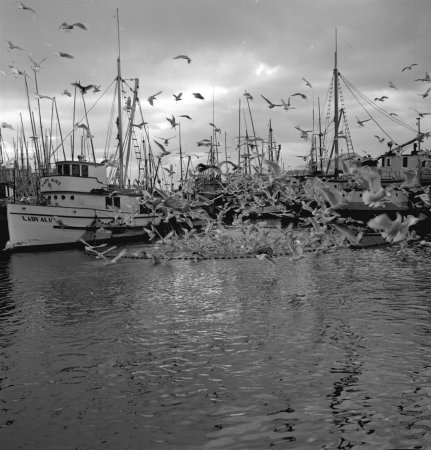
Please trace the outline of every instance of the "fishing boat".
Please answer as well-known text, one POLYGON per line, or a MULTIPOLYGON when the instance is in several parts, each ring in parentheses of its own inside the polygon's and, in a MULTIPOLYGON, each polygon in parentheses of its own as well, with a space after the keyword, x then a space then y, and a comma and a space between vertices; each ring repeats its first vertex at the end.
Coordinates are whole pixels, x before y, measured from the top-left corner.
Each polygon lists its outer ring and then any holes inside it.
MULTIPOLYGON (((341 202, 336 206, 330 205, 334 211, 342 216, 365 222, 375 216, 385 213, 394 218, 397 212, 403 215, 422 213, 422 211, 416 211, 411 201, 410 192, 405 188, 406 172, 402 169, 422 169, 425 178, 427 171, 427 157, 419 157, 417 150, 412 156, 402 155, 402 150, 407 144, 422 140, 424 135, 418 132, 413 139, 380 157, 362 156, 354 152, 346 110, 339 80, 341 78, 350 91, 358 91, 339 73, 337 61, 337 44, 335 54, 335 61, 330 89, 333 93, 327 97, 333 101, 333 115, 330 119, 333 124, 333 140, 329 139, 327 149, 324 141, 326 134, 322 132, 322 126, 319 119, 318 131, 313 133, 312 143, 308 163, 308 172, 303 175, 304 180, 318 179, 324 182, 325 188, 333 192, 341 202), (382 195, 381 201, 364 201, 368 195, 377 186, 386 196, 382 195), (369 178, 357 175, 366 173, 366 169, 374 173, 373 179, 377 181, 374 186, 370 185, 369 178), (345 146, 345 153, 341 151, 341 145, 345 146), (320 141, 316 143, 316 135, 320 141)), ((327 124, 323 129, 330 129, 327 124)), ((409 127, 410 131, 415 132, 413 128, 409 127)))
POLYGON ((7 213, 9 240, 6 244, 6 249, 12 250, 80 243, 81 238, 89 242, 106 241, 143 236, 146 234, 145 230, 150 224, 159 225, 161 217, 147 208, 140 190, 108 184, 107 167, 106 163, 96 163, 75 160, 57 162, 55 171, 49 175, 40 178, 40 200, 35 204, 21 202, 7 203, 7 213))
POLYGON ((9 238, 9 235, 7 219, 7 204, 13 196, 13 187, 12 183, 0 181, 0 248, 4 248, 5 245, 9 238))
MULTIPOLYGON (((133 149, 136 145, 137 140, 134 136, 133 123, 135 107, 137 103, 139 82, 136 78, 133 90, 133 100, 129 97, 125 108, 122 96, 123 88, 119 55, 117 61, 116 94, 114 101, 118 106, 117 129, 117 147, 114 154, 96 163, 94 148, 92 162, 83 151, 75 157, 73 147, 71 151, 72 157, 56 161, 54 165, 47 163, 38 179, 38 197, 34 200, 22 199, 6 203, 8 231, 9 237, 4 249, 13 251, 59 247, 78 244, 83 240, 87 242, 114 241, 121 239, 143 238, 147 236, 146 227, 159 225, 163 217, 148 202, 149 190, 139 181, 131 185, 129 171, 133 149), (127 117, 127 125, 123 131, 123 115, 127 117)), ((83 130, 87 131, 86 140, 90 139, 87 114, 82 124, 83 130)))

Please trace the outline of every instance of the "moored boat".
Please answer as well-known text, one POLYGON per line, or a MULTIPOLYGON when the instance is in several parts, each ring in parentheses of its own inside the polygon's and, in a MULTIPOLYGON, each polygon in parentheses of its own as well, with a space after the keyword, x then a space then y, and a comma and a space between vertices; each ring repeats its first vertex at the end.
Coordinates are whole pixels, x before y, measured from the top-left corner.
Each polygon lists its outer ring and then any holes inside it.
POLYGON ((102 163, 93 163, 82 161, 62 161, 56 163, 56 169, 52 174, 40 178, 40 190, 41 198, 38 204, 22 203, 7 203, 7 212, 9 239, 5 248, 12 250, 34 247, 55 246, 78 243, 82 239, 94 242, 141 236, 146 234, 144 228, 151 224, 158 225, 161 219, 159 215, 148 209, 144 203, 139 190, 124 189, 108 184, 107 165, 102 163))

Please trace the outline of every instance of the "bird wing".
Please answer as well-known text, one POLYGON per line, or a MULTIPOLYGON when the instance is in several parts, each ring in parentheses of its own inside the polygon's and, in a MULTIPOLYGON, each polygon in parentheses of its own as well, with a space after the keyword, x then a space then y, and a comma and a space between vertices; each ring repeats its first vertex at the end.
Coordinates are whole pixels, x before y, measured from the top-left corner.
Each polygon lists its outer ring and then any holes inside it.
POLYGON ((268 160, 264 160, 264 162, 273 172, 275 177, 277 177, 281 175, 281 169, 279 165, 275 162, 268 160))
POLYGON ((290 96, 299 96, 304 99, 305 99, 307 98, 305 94, 299 93, 295 93, 290 96))
POLYGON ((88 30, 87 29, 82 23, 75 23, 71 25, 73 26, 71 27, 75 27, 75 26, 84 30, 88 30))
POLYGON ((154 141, 163 152, 165 153, 166 151, 163 145, 158 142, 155 140, 154 141))
POLYGON ((269 105, 273 105, 273 103, 261 94, 261 96, 269 105))

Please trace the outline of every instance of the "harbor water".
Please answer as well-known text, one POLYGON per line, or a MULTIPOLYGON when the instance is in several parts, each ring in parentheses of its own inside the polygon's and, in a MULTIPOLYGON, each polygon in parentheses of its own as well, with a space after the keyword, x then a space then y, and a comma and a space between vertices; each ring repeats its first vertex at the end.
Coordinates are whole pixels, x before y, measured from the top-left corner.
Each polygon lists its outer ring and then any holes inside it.
POLYGON ((122 258, 110 266, 78 249, 66 251, 3 255, 0 264, 0 445, 1 450, 168 449, 296 449, 431 449, 431 248, 415 245, 411 254, 401 254, 396 246, 355 250, 343 248, 293 261, 284 255, 275 259, 276 265, 255 258, 199 261, 182 260, 156 265, 150 260, 122 258))

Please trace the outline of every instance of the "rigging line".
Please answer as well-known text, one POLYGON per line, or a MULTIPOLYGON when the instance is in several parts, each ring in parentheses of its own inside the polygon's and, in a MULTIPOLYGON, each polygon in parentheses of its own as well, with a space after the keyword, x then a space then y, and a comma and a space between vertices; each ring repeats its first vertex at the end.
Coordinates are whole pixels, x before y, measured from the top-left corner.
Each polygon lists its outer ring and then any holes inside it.
POLYGON ((349 90, 353 96, 358 102, 370 118, 375 124, 382 132, 384 134, 392 141, 395 142, 395 141, 392 136, 383 129, 380 125, 369 112, 363 105, 361 102, 350 89, 349 86, 346 85, 349 90))
MULTIPOLYGON (((379 107, 373 102, 364 94, 350 82, 340 74, 340 76, 348 88, 350 87, 352 89, 356 92, 371 106, 377 110, 386 117, 392 121, 402 126, 411 131, 416 133, 416 129, 412 127, 398 119, 394 117, 388 113, 383 109, 379 107)), ((353 92, 350 90, 349 88, 350 92, 353 92)))
MULTIPOLYGON (((82 121, 88 114, 97 104, 101 99, 105 93, 109 90, 112 85, 112 84, 117 81, 115 79, 105 90, 95 102, 87 111, 87 114, 83 114, 85 115, 78 121, 78 123, 82 121)), ((74 129, 74 127, 68 134, 64 136, 63 140, 60 143, 52 152, 49 156, 53 156, 63 144, 66 138, 67 138, 73 133, 74 129)))
MULTIPOLYGON (((345 79, 343 77, 343 81, 347 84, 345 85, 356 91, 370 106, 378 111, 388 119, 409 130, 409 131, 416 132, 416 130, 412 127, 397 119, 389 114, 383 109, 379 107, 374 103, 366 96, 361 92, 358 89, 345 79)), ((368 110, 366 110, 367 114, 371 117, 371 116, 368 112, 368 110)))

